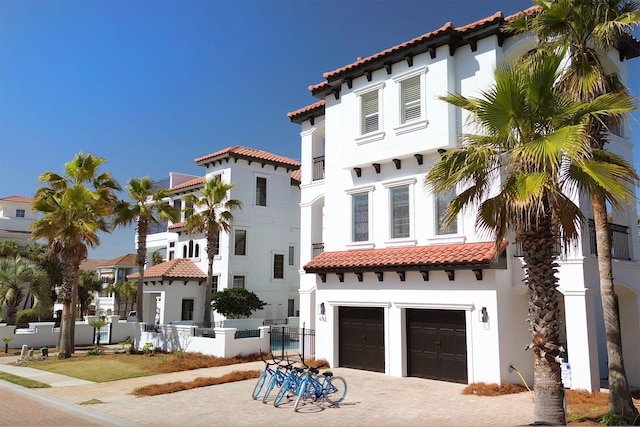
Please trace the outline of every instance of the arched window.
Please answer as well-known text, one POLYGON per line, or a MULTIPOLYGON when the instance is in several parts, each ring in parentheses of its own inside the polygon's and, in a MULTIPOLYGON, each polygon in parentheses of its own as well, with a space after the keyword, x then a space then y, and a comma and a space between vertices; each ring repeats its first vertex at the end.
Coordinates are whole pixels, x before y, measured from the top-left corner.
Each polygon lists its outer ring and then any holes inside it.
POLYGON ((195 247, 195 258, 199 258, 199 244, 196 244, 195 247))
POLYGON ((187 246, 186 243, 183 247, 183 258, 187 258, 187 246))
POLYGON ((190 240, 188 244, 189 245, 188 248, 189 248, 188 251, 189 258, 192 258, 193 256, 194 243, 193 240, 190 240))

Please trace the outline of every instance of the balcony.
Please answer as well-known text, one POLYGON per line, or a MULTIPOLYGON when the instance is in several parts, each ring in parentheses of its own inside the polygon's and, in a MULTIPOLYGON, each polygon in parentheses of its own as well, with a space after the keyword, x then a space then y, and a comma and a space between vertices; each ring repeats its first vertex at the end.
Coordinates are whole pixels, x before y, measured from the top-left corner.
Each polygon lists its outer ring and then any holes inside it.
MULTIPOLYGON (((611 254, 613 259, 627 260, 631 260, 630 251, 629 227, 613 223, 609 223, 611 238, 611 254)), ((595 230, 595 225, 593 219, 588 220, 589 231, 590 251, 591 255, 597 255, 597 248, 595 230)), ((516 242, 515 244, 514 257, 522 257, 522 248, 521 244, 516 242)), ((557 248, 558 253, 561 253, 561 248, 559 244, 557 248)))
POLYGON ((324 243, 313 243, 312 246, 312 257, 314 258, 323 252, 324 252, 324 243))
POLYGON ((312 181, 321 180, 325 178, 325 156, 313 157, 312 181))
MULTIPOLYGON (((613 223, 609 223, 611 244, 611 254, 613 259, 629 260, 631 259, 630 252, 629 227, 613 223)), ((589 218, 589 231, 591 254, 597 256, 597 247, 594 221, 589 218)))

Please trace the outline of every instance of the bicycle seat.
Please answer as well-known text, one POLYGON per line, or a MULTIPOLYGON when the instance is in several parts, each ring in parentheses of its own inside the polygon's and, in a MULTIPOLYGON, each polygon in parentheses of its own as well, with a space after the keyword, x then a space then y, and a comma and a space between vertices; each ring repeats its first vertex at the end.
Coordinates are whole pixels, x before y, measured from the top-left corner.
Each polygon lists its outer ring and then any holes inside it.
POLYGON ((305 370, 303 368, 295 367, 293 368, 296 372, 301 373, 305 370))
POLYGON ((319 373, 319 370, 317 368, 311 367, 310 366, 309 370, 313 375, 314 373, 314 375, 319 373))
POLYGON ((323 375, 326 377, 332 377, 333 375, 334 374, 330 371, 327 371, 323 372, 323 375))

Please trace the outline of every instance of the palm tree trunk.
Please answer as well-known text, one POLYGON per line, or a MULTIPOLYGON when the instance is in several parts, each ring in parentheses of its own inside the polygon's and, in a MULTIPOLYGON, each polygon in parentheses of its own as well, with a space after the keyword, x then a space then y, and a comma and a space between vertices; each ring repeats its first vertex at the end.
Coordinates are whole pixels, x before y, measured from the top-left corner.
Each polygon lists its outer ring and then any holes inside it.
POLYGON ((143 322, 143 301, 144 279, 144 269, 146 261, 146 254, 147 250, 146 245, 146 241, 148 225, 144 218, 140 218, 137 225, 138 233, 138 247, 137 254, 138 274, 137 287, 136 308, 137 322, 143 322))
POLYGON ((72 299, 71 310, 70 335, 70 339, 71 345, 70 343, 71 354, 75 353, 75 327, 76 321, 78 317, 78 289, 77 270, 76 272, 76 279, 73 283, 72 299))
POLYGON ((608 364, 609 412, 619 414, 633 421, 638 414, 638 410, 633 403, 628 384, 623 360, 621 332, 618 299, 614 289, 612 269, 610 232, 607 214, 606 202, 602 196, 592 193, 591 198, 593 207, 600 285, 600 289, 606 337, 608 364))
POLYGON ((550 218, 541 219, 537 229, 527 233, 521 233, 517 239, 522 242, 523 256, 526 274, 525 279, 529 290, 528 319, 533 340, 530 346, 534 353, 534 423, 549 423, 553 425, 566 425, 566 411, 564 401, 564 392, 559 361, 555 358, 560 354, 559 335, 559 308, 556 291, 557 281, 556 238, 553 233, 550 218))
POLYGON ((59 347, 58 359, 65 359, 71 357, 73 350, 73 340, 71 332, 75 325, 74 325, 72 309, 73 279, 73 268, 70 261, 66 260, 63 260, 63 282, 61 288, 61 295, 63 306, 62 316, 60 328, 59 347))
POLYGON ((203 325, 204 328, 211 328, 211 297, 212 289, 213 267, 213 253, 209 254, 208 252, 208 262, 207 277, 205 289, 204 303, 203 310, 204 308, 203 325))

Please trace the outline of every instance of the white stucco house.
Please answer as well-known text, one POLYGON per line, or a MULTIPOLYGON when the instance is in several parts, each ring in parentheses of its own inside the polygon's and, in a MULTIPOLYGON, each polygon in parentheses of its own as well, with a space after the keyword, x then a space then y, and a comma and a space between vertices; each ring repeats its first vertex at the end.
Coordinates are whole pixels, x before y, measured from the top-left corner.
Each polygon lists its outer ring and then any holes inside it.
POLYGON ((125 318, 127 314, 126 309, 135 310, 135 306, 132 307, 133 301, 129 301, 127 305, 123 298, 117 298, 116 294, 109 289, 110 286, 120 281, 127 281, 127 275, 137 272, 138 268, 136 260, 137 254, 125 254, 111 260, 93 259, 87 259, 81 263, 80 268, 85 270, 94 271, 97 277, 103 284, 103 288, 100 292, 96 292, 93 301, 97 315, 106 315, 119 314, 121 318, 125 318))
POLYGON ((0 241, 11 240, 16 241, 22 245, 30 243, 31 234, 30 224, 38 218, 37 213, 30 208, 33 199, 27 197, 14 195, 0 198, 0 241))
MULTIPOLYGON (((422 182, 441 151, 454 148, 466 125, 459 110, 437 99, 451 91, 475 97, 492 82, 495 64, 518 57, 536 46, 535 37, 502 31, 507 18, 500 13, 458 28, 453 23, 325 74, 321 83, 308 87, 317 102, 288 114, 291 121, 301 126, 301 154, 300 323, 316 329, 316 358, 326 358, 331 365, 383 372, 393 376, 412 376, 464 383, 521 383, 515 368, 531 383, 533 376, 533 355, 524 349, 531 339, 527 323, 527 296, 521 259, 515 244, 504 244, 495 263, 493 244, 475 231, 473 211, 460 216, 450 230, 443 230, 438 220, 448 198, 431 195, 422 182)), ((593 230, 585 223, 581 244, 560 260, 559 285, 564 329, 562 335, 570 368, 572 389, 598 390, 607 373, 605 342, 593 230)), ((612 211, 615 285, 620 299, 625 366, 630 385, 640 387, 640 253, 635 205, 625 211, 612 211)), ((640 43, 629 37, 607 59, 607 66, 627 82, 626 61, 640 55, 640 43)), ((631 160, 632 156, 630 126, 623 126, 612 138, 607 148, 631 160)), ((592 216, 587 197, 576 199, 588 218, 592 216)))
MULTIPOLYGON (((264 319, 268 323, 278 323, 298 314, 299 264, 299 203, 300 199, 299 180, 300 163, 295 160, 252 148, 233 146, 196 159, 196 164, 205 168, 205 174, 201 177, 171 173, 167 185, 171 193, 171 203, 182 210, 185 206, 183 200, 186 194, 197 193, 205 179, 220 179, 226 183, 235 183, 228 197, 242 201, 242 208, 233 210, 232 228, 229 233, 221 232, 213 265, 214 274, 213 292, 229 288, 246 288, 268 304, 263 309, 254 313, 254 317, 264 319)), ((201 291, 189 294, 168 292, 169 286, 160 287, 158 279, 145 272, 144 311, 145 321, 152 322, 157 311, 163 323, 192 320, 197 323, 203 320, 204 281, 189 268, 191 282, 179 286, 196 287, 201 291), (183 307, 178 313, 174 307, 183 307)), ((153 267, 162 278, 175 279, 162 270, 166 265, 180 259, 192 264, 206 277, 207 265, 206 240, 203 234, 190 235, 184 228, 184 212, 179 223, 167 223, 154 227, 147 237, 147 252, 150 258, 154 252, 160 251, 167 262, 153 267)), ((213 313, 213 321, 225 320, 220 314, 213 313)), ((132 275, 129 280, 135 280, 136 275, 132 275)))

